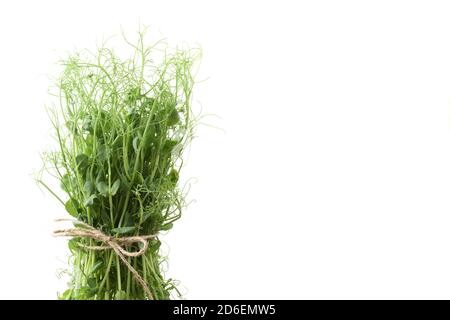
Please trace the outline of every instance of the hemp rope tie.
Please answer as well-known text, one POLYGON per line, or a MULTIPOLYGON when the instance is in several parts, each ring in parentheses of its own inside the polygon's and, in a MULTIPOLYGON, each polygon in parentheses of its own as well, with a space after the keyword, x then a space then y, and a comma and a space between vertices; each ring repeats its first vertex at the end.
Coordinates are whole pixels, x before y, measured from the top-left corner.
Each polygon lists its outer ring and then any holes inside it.
POLYGON ((137 257, 143 255, 148 248, 148 239, 154 238, 158 235, 129 236, 131 237, 113 237, 105 234, 101 231, 85 223, 72 219, 57 219, 56 222, 66 221, 70 221, 77 225, 81 226, 84 228, 77 227, 69 229, 65 229, 55 230, 52 234, 56 237, 80 237, 93 239, 104 243, 106 246, 89 246, 81 244, 77 244, 81 247, 91 250, 113 250, 133 275, 135 279, 142 287, 150 300, 154 299, 152 294, 145 281, 133 266, 129 263, 125 257, 137 257), (138 252, 131 252, 124 249, 122 246, 140 242, 143 246, 138 252))

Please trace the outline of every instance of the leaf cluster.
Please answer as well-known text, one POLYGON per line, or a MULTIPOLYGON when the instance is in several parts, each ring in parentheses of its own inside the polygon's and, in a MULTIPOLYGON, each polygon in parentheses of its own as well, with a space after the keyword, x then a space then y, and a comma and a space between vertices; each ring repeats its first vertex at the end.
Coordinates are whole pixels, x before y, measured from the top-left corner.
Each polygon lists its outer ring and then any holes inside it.
MULTIPOLYGON (((112 49, 103 46, 94 53, 82 52, 74 54, 62 62, 64 70, 57 82, 59 104, 48 110, 59 149, 46 154, 44 158, 46 171, 59 180, 65 196, 60 196, 43 181, 39 181, 56 196, 71 216, 113 236, 142 235, 152 234, 171 229, 175 221, 179 219, 184 205, 184 196, 178 185, 183 151, 191 139, 195 121, 190 107, 193 83, 192 68, 198 57, 198 50, 169 50, 156 45, 145 47, 144 34, 140 33, 137 45, 129 43, 133 51, 133 59, 120 59, 112 49), (155 64, 156 56, 160 56, 160 62, 155 64)), ((72 280, 69 289, 60 297, 66 299, 146 299, 145 294, 133 280, 129 272, 110 251, 85 251, 78 244, 92 245, 93 240, 76 238, 69 241, 69 247, 72 253, 72 280)), ((165 260, 159 254, 160 241, 154 238, 146 255, 130 260, 146 281, 157 299, 169 299, 170 290, 175 289, 172 281, 165 281, 161 273, 161 263, 165 260)))

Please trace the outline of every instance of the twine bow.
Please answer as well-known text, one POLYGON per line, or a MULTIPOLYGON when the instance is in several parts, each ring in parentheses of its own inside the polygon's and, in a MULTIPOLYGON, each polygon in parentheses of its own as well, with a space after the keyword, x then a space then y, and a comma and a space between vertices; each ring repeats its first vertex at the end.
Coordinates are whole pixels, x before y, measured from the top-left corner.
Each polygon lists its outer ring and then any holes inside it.
POLYGON ((153 296, 145 281, 133 266, 129 263, 125 257, 137 257, 143 255, 148 248, 148 240, 156 237, 158 235, 146 235, 123 237, 113 237, 105 234, 101 231, 88 224, 72 219, 57 219, 56 222, 65 221, 69 221, 74 222, 76 228, 55 230, 52 234, 56 237, 80 237, 94 239, 105 244, 101 246, 90 246, 79 244, 82 247, 89 250, 113 250, 132 274, 136 281, 141 285, 149 299, 153 301, 153 296), (134 243, 141 243, 142 247, 139 251, 133 252, 126 250, 123 246, 129 245, 134 243))

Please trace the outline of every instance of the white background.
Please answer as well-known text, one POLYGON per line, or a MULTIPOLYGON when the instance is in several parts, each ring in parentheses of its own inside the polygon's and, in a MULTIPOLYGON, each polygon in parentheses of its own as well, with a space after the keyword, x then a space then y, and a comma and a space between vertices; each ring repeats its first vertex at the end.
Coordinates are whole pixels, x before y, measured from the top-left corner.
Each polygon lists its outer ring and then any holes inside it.
POLYGON ((141 1, 42 1, 0 1, 0 298, 53 299, 65 284, 55 276, 65 259, 65 240, 52 238, 53 219, 66 215, 56 201, 37 187, 32 178, 41 165, 39 153, 52 145, 50 126, 43 106, 50 100, 47 91, 58 59, 78 48, 94 49, 102 37, 120 33, 120 28, 133 32, 142 24, 149 25, 156 40, 163 34, 173 44, 185 42, 203 47, 203 62, 198 80, 209 79, 197 85, 195 99, 205 113, 219 115, 205 118, 205 122, 222 129, 200 126, 189 155, 183 178, 196 177, 189 198, 196 200, 171 232, 163 238, 170 251, 169 275, 180 280, 187 299, 213 298, 338 299, 450 298, 450 143, 449 120, 450 72, 450 5, 448 1, 141 1))

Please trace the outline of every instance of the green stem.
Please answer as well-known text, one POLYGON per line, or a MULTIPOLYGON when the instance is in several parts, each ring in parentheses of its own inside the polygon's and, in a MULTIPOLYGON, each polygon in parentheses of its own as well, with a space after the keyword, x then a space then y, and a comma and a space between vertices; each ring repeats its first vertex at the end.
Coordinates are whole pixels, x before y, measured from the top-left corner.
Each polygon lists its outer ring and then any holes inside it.
POLYGON ((120 291, 122 290, 121 277, 121 273, 120 271, 121 267, 119 259, 119 258, 116 254, 116 262, 117 276, 117 280, 118 290, 120 291))
POLYGON ((105 273, 101 283, 99 287, 98 291, 101 292, 105 284, 106 281, 108 283, 107 286, 108 288, 109 284, 109 273, 111 266, 113 258, 113 254, 110 254, 109 252, 109 259, 107 267, 105 271, 105 273))

